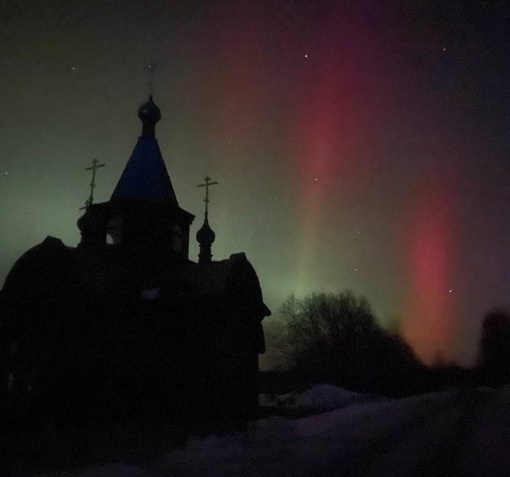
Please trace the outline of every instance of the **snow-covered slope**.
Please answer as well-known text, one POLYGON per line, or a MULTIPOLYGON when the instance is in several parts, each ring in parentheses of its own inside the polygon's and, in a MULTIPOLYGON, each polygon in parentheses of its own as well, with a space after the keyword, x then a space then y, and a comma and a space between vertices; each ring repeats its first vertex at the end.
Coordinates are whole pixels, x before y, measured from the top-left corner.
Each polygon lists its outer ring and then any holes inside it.
MULTIPOLYGON (((353 398, 362 399, 344 391, 318 386, 293 397, 293 405, 299 402, 308 407, 314 402, 321 409, 332 406, 334 400, 341 408, 296 420, 274 417, 257 421, 246 431, 223 436, 194 437, 189 439, 185 448, 170 450, 152 461, 136 467, 123 463, 95 466, 69 471, 28 474, 22 475, 44 475, 48 477, 98 477, 227 476, 344 476, 349 475, 394 476, 428 475, 435 476, 510 476, 510 388, 465 390, 456 390, 395 400, 374 398, 345 406, 346 401, 353 398)), ((275 400, 281 403, 288 398, 282 397, 275 400)))
POLYGON ((350 405, 373 401, 384 401, 384 398, 368 394, 359 393, 339 388, 329 384, 318 384, 311 385, 303 389, 280 395, 262 394, 259 397, 259 405, 263 408, 290 409, 300 409, 306 412, 312 412, 317 413, 342 408, 350 405))

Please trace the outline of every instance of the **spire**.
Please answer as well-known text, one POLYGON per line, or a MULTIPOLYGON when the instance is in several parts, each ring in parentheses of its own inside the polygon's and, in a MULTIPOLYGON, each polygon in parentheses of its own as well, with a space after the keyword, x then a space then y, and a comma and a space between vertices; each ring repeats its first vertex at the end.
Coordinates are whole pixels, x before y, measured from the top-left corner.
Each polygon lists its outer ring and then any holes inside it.
POLYGON ((197 231, 196 238, 200 246, 199 263, 210 263, 212 258, 211 247, 215 239, 215 233, 210 227, 208 221, 209 188, 212 185, 218 184, 218 182, 211 182, 210 176, 206 176, 204 183, 197 186, 198 187, 206 187, 206 196, 204 200, 205 204, 204 225, 197 231))
POLYGON ((137 199, 158 202, 167 202, 178 207, 178 202, 157 141, 155 137, 155 125, 161 118, 161 112, 154 102, 151 95, 148 102, 144 103, 138 110, 138 115, 143 124, 142 133, 111 197, 112 201, 127 199, 137 199))

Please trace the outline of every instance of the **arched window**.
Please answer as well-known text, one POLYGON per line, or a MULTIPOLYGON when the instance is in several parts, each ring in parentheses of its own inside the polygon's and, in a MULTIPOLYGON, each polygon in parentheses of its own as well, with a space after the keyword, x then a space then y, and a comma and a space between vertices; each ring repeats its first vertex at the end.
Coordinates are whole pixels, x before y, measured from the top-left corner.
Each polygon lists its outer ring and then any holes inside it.
POLYGON ((110 219, 107 225, 107 243, 115 245, 120 243, 122 240, 122 218, 118 216, 114 216, 114 217, 110 219))

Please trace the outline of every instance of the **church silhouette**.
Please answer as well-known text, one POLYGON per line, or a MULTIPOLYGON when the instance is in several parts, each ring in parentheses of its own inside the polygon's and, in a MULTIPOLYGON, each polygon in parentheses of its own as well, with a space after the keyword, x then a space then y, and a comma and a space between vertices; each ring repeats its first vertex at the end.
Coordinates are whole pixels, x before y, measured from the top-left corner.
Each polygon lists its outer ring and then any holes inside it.
POLYGON ((271 313, 264 303, 257 274, 243 252, 234 254, 225 260, 212 261, 211 247, 216 236, 208 224, 208 187, 213 183, 206 177, 206 212, 203 227, 195 234, 200 246, 199 263, 189 260, 189 233, 194 216, 180 207, 155 136, 155 127, 162 114, 151 98, 137 110, 143 126, 141 135, 109 201, 95 204, 91 193, 85 212, 78 222, 82 240, 77 247, 66 247, 61 240, 49 236, 18 259, 7 277, 0 295, 0 341, 3 409, 13 418, 22 417, 36 422, 42 415, 63 423, 145 416, 185 423, 227 419, 248 420, 257 409, 258 355, 264 352, 262 320, 271 313))

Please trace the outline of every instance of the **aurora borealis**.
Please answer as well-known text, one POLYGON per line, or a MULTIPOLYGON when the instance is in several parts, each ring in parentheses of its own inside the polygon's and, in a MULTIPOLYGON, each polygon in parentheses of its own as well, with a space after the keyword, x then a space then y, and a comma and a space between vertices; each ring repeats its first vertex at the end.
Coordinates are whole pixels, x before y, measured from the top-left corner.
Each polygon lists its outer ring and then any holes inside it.
MULTIPOLYGON (((196 215, 192 236, 203 223, 203 190, 195 188, 207 174, 220 183, 211 190, 210 223, 215 232, 214 260, 244 250, 257 270, 268 306, 275 311, 288 294, 351 289, 366 296, 383 324, 398 320, 418 355, 429 362, 439 356, 472 364, 482 316, 490 307, 510 305, 510 63, 510 7, 494 2, 360 2, 298 1, 101 1, 49 0, 45 2, 23 1, 0 7, 0 94, 0 284, 19 255, 51 234, 75 246, 80 235, 75 225, 88 194, 90 177, 83 169, 95 158, 107 165, 98 172, 95 202, 109 199, 142 127, 135 113, 153 86, 155 100, 163 114, 155 132, 181 206, 196 215), (155 64, 154 75, 148 74, 148 64, 155 64)), ((199 249, 194 243, 189 258, 195 259, 199 249)))

